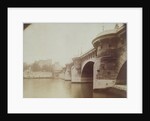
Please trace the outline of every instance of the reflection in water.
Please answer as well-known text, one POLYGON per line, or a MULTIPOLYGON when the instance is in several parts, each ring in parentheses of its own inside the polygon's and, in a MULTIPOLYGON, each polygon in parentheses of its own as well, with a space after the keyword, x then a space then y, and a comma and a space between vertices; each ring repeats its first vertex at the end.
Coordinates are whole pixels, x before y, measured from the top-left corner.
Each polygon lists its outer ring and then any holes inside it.
POLYGON ((112 94, 111 94, 105 91, 97 92, 93 91, 93 86, 92 82, 82 83, 71 83, 71 81, 67 81, 60 79, 24 79, 23 86, 23 97, 26 98, 93 98, 91 97, 98 98, 115 98, 119 96, 112 94))

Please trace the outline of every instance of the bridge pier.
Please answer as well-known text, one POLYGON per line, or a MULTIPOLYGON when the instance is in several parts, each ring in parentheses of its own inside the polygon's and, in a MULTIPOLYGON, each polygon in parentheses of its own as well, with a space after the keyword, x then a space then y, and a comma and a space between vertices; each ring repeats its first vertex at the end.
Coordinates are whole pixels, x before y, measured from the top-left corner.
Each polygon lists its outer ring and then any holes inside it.
MULTIPOLYGON (((105 32, 104 34, 102 33, 91 42, 96 50, 97 55, 96 60, 94 64, 94 76, 93 85, 93 89, 99 89, 103 88, 112 87, 116 84, 117 77, 120 69, 120 65, 121 67, 125 60, 126 62, 126 33, 125 26, 123 26, 123 28, 118 32, 117 32, 118 30, 110 32, 106 34, 105 32)), ((126 70, 127 69, 123 70, 126 71, 126 70)))
POLYGON ((81 64, 80 57, 76 57, 72 59, 73 61, 73 65, 71 69, 71 82, 81 82, 81 64))
POLYGON ((62 71, 59 77, 64 80, 65 80, 65 75, 66 67, 64 67, 63 66, 62 71))
POLYGON ((116 68, 114 67, 112 67, 112 65, 116 65, 116 61, 115 63, 114 60, 110 58, 105 57, 101 57, 97 57, 97 58, 94 64, 94 70, 93 85, 93 89, 99 89, 103 88, 112 87, 115 85, 116 81, 116 75, 117 77, 116 68), (104 59, 104 58, 105 58, 105 62, 104 59))
POLYGON ((71 81, 71 70, 72 64, 66 64, 65 79, 67 81, 71 81))

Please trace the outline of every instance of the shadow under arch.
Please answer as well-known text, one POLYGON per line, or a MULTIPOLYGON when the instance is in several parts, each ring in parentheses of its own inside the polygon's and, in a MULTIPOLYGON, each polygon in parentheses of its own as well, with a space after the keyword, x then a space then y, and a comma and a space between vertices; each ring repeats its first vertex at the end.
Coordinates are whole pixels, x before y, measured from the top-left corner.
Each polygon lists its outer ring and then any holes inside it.
POLYGON ((93 74, 94 62, 92 61, 90 61, 86 63, 83 68, 81 74, 81 81, 84 82, 82 81, 87 82, 92 82, 93 80, 93 74))
POLYGON ((120 70, 116 79, 116 84, 119 85, 126 85, 127 83, 127 61, 125 61, 120 70))

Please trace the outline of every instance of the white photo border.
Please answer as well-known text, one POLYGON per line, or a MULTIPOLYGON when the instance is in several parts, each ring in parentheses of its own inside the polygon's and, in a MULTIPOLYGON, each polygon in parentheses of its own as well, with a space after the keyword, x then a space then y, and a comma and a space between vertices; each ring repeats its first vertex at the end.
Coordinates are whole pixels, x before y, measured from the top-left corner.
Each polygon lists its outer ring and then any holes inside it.
POLYGON ((8 99, 8 113, 69 113, 142 113, 142 8, 8 8, 8 81, 7 85, 8 99), (127 23, 127 54, 128 60, 127 64, 128 68, 127 75, 128 85, 127 98, 66 98, 23 98, 23 23, 36 23, 49 23, 53 22, 58 23, 66 23, 70 22, 75 23, 127 23))

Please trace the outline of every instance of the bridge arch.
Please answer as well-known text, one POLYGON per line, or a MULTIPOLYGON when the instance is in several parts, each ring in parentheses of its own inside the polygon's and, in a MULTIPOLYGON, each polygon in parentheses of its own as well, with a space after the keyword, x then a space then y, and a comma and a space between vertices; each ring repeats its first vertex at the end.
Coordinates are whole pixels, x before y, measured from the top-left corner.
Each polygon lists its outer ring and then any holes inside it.
POLYGON ((117 76, 116 80, 116 84, 122 85, 126 85, 127 83, 127 62, 126 60, 120 69, 117 76))
POLYGON ((116 80, 116 84, 122 85, 126 85, 127 81, 127 63, 126 50, 121 54, 121 56, 119 58, 118 62, 118 66, 116 80))
POLYGON ((94 76, 94 63, 95 63, 94 59, 91 59, 87 61, 82 65, 81 76, 81 81, 89 81, 87 82, 91 81, 92 83, 94 76))
POLYGON ((91 61, 91 62, 95 63, 96 59, 95 58, 91 58, 87 60, 82 62, 81 67, 81 73, 83 69, 86 64, 91 61))

